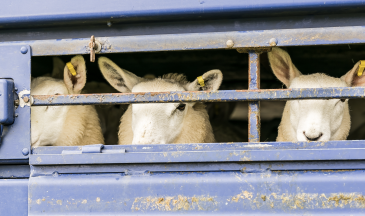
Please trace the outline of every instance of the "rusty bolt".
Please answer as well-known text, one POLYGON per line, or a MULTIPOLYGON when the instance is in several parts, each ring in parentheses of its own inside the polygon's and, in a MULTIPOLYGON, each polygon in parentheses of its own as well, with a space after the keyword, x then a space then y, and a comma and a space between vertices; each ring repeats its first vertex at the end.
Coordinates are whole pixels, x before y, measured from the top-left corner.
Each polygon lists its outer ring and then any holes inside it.
POLYGON ((23 99, 25 103, 28 103, 29 101, 29 99, 26 95, 23 99))
POLYGON ((275 38, 271 38, 269 42, 270 46, 276 46, 278 42, 279 41, 275 38))
POLYGON ((19 100, 15 100, 14 102, 15 106, 19 106, 19 100))
POLYGON ((231 40, 227 40, 226 45, 228 48, 232 48, 234 46, 234 42, 231 40))

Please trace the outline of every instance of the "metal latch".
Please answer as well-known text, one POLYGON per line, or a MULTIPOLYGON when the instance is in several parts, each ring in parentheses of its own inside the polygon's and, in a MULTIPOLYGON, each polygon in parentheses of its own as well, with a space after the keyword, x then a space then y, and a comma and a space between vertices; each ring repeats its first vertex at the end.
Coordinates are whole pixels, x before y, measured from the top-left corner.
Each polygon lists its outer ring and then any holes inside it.
POLYGON ((62 154, 81 154, 98 153, 125 153, 125 149, 109 149, 111 150, 104 149, 103 150, 104 146, 103 144, 96 144, 92 145, 88 145, 82 146, 81 150, 64 150, 63 149, 62 154))
POLYGON ((102 47, 101 44, 97 41, 95 39, 94 35, 92 35, 89 43, 90 53, 90 60, 91 62, 95 62, 95 53, 101 52, 100 51, 102 47))
POLYGON ((0 124, 3 125, 8 125, 13 124, 15 116, 15 100, 16 94, 15 96, 14 81, 11 79, 0 79, 0 124))

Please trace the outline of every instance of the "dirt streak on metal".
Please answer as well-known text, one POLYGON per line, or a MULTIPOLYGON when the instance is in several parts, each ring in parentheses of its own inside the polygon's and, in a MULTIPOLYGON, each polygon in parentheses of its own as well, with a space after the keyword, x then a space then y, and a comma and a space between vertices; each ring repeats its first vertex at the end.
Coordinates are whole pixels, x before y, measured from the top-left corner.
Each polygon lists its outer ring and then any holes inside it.
POLYGON ((357 192, 349 193, 333 193, 327 194, 321 193, 299 193, 295 194, 283 193, 282 194, 276 193, 265 194, 257 193, 255 197, 252 192, 245 191, 240 192, 242 193, 236 195, 231 198, 231 202, 242 202, 243 205, 248 207, 254 210, 257 209, 280 209, 284 210, 307 209, 331 209, 342 208, 365 209, 365 198, 362 194, 357 192))
POLYGON ((180 195, 175 196, 153 197, 152 196, 146 197, 139 197, 135 198, 131 208, 132 211, 149 211, 153 210, 166 211, 177 211, 184 210, 188 211, 190 210, 209 211, 213 211, 217 210, 218 204, 213 197, 208 195, 196 196, 191 197, 180 195))

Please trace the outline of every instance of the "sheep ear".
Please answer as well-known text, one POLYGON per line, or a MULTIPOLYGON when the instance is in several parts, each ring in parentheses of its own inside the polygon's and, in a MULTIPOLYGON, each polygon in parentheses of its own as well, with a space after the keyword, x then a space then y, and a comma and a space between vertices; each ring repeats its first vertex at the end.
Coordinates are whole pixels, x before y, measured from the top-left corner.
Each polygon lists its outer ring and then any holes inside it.
POLYGON ((302 75, 292 62, 290 57, 288 53, 280 48, 274 47, 271 52, 268 53, 268 56, 271 67, 276 77, 283 83, 288 87, 289 87, 292 80, 297 77, 301 75, 302 75))
POLYGON ((53 57, 53 69, 51 77, 54 78, 58 79, 62 79, 63 77, 63 73, 65 65, 65 63, 58 57, 53 57))
POLYGON ((216 69, 217 70, 212 70, 205 73, 201 76, 201 77, 204 82, 204 86, 201 85, 198 78, 196 79, 192 82, 188 84, 187 83, 186 89, 189 91, 196 91, 200 90, 207 91, 217 91, 219 88, 222 82, 223 76, 221 71, 216 69))
POLYGON ((360 76, 358 76, 358 71, 360 63, 360 61, 356 63, 353 68, 340 78, 348 84, 348 86, 354 87, 359 86, 365 86, 365 72, 360 76))
POLYGON ((131 92, 132 88, 137 84, 143 80, 143 78, 141 78, 130 72, 119 67, 113 62, 109 59, 105 57, 100 57, 98 60, 99 67, 103 75, 108 82, 117 90, 124 93, 131 92))
POLYGON ((77 55, 79 56, 76 56, 71 59, 71 63, 76 71, 76 75, 74 77, 72 74, 67 66, 67 64, 64 68, 64 82, 70 94, 79 94, 84 87, 86 82, 86 67, 84 59, 81 55, 77 55))

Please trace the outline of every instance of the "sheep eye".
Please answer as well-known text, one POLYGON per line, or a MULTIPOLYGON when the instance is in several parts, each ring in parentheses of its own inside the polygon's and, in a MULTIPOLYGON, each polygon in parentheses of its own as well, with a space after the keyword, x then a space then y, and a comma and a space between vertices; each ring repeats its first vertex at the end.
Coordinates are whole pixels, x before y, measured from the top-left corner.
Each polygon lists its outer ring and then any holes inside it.
POLYGON ((345 102, 347 100, 345 99, 340 99, 341 102, 345 102))
POLYGON ((181 104, 175 109, 181 110, 179 111, 184 111, 186 106, 186 104, 181 104))

